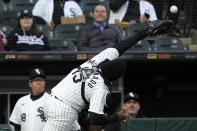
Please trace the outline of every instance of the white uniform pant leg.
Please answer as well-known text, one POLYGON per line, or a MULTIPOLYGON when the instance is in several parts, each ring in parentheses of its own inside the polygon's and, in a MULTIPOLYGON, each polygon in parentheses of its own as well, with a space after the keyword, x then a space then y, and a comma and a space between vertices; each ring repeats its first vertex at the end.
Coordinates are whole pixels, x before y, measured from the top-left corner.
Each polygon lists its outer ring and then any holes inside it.
POLYGON ((48 108, 47 117, 47 121, 42 131, 71 131, 72 127, 72 126, 74 122, 77 118, 78 114, 77 111, 67 104, 64 103, 59 100, 55 99, 56 98, 51 97, 49 101, 48 108))

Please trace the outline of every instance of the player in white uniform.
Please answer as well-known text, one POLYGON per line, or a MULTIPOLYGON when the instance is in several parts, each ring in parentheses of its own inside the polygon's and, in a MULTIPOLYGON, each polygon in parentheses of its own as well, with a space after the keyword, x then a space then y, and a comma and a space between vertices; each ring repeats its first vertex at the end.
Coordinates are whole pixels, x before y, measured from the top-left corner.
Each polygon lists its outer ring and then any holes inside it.
POLYGON ((49 102, 49 108, 47 113, 48 119, 44 127, 43 131, 71 131, 71 126, 78 116, 78 114, 82 109, 86 107, 87 103, 89 106, 89 130, 100 130, 104 126, 111 123, 116 122, 127 117, 127 116, 124 112, 120 112, 116 115, 112 116, 105 116, 103 111, 106 104, 107 98, 107 94, 110 93, 108 86, 109 83, 117 79, 123 75, 126 71, 125 62, 117 59, 123 53, 138 41, 146 37, 149 33, 154 33, 162 26, 167 25, 173 23, 167 19, 163 21, 156 21, 148 23, 148 27, 142 31, 137 33, 134 37, 131 37, 123 41, 111 48, 106 49, 91 59, 81 65, 77 68, 73 69, 66 77, 51 90, 51 97, 48 102, 49 102))
MULTIPOLYGON (((16 104, 11 115, 10 119, 10 123, 15 127, 15 131, 40 131, 42 130, 44 125, 47 120, 45 115, 47 107, 47 102, 46 102, 49 98, 50 97, 49 94, 44 92, 46 83, 45 77, 46 78, 44 71, 41 69, 36 68, 31 71, 30 74, 29 86, 32 90, 31 94, 29 94, 19 99, 16 104)), ((72 131, 76 131, 80 129, 80 125, 79 125, 76 120, 72 127, 72 131)))
POLYGON ((45 74, 43 70, 36 68, 38 69, 33 69, 30 73, 30 79, 28 83, 30 88, 32 89, 31 94, 24 96, 18 100, 15 106, 11 115, 10 120, 11 124, 14 125, 15 129, 15 131, 41 131, 46 121, 46 118, 44 113, 46 108, 46 104, 45 104, 49 97, 49 94, 44 92, 46 83, 45 78, 46 78, 45 74))

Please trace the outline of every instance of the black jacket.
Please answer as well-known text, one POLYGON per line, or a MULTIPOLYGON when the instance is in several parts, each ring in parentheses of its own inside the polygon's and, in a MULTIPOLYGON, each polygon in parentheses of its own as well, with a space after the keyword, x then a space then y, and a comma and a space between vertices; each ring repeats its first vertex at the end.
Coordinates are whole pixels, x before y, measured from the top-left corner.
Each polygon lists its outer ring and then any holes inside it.
POLYGON ((116 29, 112 26, 111 25, 107 25, 104 29, 103 32, 101 32, 99 27, 95 27, 93 24, 89 24, 84 26, 80 29, 79 36, 77 46, 79 51, 83 50, 94 51, 100 51, 113 46, 119 41, 121 40, 120 35, 116 29))

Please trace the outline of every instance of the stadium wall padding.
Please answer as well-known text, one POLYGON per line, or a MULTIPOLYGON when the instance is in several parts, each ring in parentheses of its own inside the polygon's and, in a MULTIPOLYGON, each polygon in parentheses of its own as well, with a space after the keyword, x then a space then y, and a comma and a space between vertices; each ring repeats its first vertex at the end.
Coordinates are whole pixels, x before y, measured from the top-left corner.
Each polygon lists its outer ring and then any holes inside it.
POLYGON ((121 131, 197 131, 197 118, 135 118, 131 119, 127 119, 126 122, 122 122, 121 125, 121 131))

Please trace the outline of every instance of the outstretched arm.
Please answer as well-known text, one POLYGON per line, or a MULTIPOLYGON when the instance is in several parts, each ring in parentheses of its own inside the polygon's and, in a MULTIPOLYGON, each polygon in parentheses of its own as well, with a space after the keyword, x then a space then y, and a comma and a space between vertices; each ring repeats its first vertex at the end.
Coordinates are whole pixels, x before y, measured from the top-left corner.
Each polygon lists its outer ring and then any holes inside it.
POLYGON ((118 50, 119 54, 120 55, 121 55, 127 50, 137 43, 138 41, 143 39, 148 36, 147 35, 146 31, 142 31, 138 32, 135 32, 137 33, 133 36, 131 36, 126 39, 121 41, 116 45, 113 47, 116 48, 118 50))
POLYGON ((90 68, 97 67, 99 64, 107 59, 111 61, 118 58, 121 55, 128 49, 134 45, 140 40, 146 37, 147 35, 145 31, 139 31, 141 32, 137 32, 134 36, 129 37, 126 39, 119 42, 118 43, 118 44, 111 48, 108 48, 103 51, 88 61, 81 65, 82 68, 86 67, 90 68))

